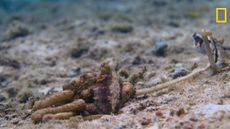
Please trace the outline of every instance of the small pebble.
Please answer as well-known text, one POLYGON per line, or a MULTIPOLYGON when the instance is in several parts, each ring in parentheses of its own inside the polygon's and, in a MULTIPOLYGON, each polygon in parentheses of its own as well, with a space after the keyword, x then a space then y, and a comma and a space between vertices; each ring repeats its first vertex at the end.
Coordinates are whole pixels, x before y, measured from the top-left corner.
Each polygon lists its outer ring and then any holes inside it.
POLYGON ((14 97, 16 96, 18 92, 16 88, 12 87, 9 88, 8 89, 7 87, 6 92, 9 97, 9 98, 14 97))
POLYGON ((151 52, 157 56, 162 56, 160 57, 165 56, 166 50, 168 46, 166 42, 162 40, 158 40, 155 42, 155 46, 153 51, 151 52))
POLYGON ((185 112, 184 108, 181 108, 176 112, 177 116, 180 116, 185 114, 185 112))
POLYGON ((168 103, 176 100, 179 99, 175 96, 166 95, 165 98, 160 102, 163 104, 168 104, 168 103))
POLYGON ((149 125, 151 123, 151 119, 143 118, 141 121, 141 125, 149 125))
POLYGON ((174 21, 170 21, 168 24, 169 26, 177 28, 181 26, 180 25, 179 23, 174 21))
POLYGON ((160 111, 158 111, 154 114, 158 117, 162 117, 163 115, 164 114, 160 111))
POLYGON ((78 76, 81 72, 82 69, 79 67, 75 67, 69 71, 67 75, 69 77, 74 77, 78 76))
POLYGON ((15 119, 11 120, 11 123, 14 124, 18 124, 19 121, 21 121, 17 118, 13 118, 15 119))
POLYGON ((176 67, 175 71, 171 74, 172 78, 175 79, 179 77, 181 77, 186 75, 190 72, 180 64, 181 65, 176 66, 176 67))
POLYGON ((132 64, 135 65, 140 65, 146 63, 146 62, 142 57, 138 56, 137 56, 133 59, 132 64))
POLYGON ((123 129, 127 127, 124 125, 118 124, 120 125, 116 125, 113 129, 123 129))
POLYGON ((88 48, 75 48, 71 50, 70 55, 72 58, 78 58, 82 56, 84 54, 88 52, 88 48))
POLYGON ((128 78, 129 76, 129 74, 127 70, 121 70, 118 72, 121 77, 128 78))
POLYGON ((7 99, 2 95, 0 93, 0 102, 5 101, 7 99))
POLYGON ((118 24, 114 24, 110 26, 110 30, 113 32, 122 33, 129 33, 133 31, 134 29, 132 25, 130 24, 120 23, 118 24))
POLYGON ((170 62, 170 63, 177 64, 179 61, 176 59, 172 59, 170 62))
POLYGON ((193 115, 189 118, 190 121, 197 122, 198 120, 198 118, 193 115))

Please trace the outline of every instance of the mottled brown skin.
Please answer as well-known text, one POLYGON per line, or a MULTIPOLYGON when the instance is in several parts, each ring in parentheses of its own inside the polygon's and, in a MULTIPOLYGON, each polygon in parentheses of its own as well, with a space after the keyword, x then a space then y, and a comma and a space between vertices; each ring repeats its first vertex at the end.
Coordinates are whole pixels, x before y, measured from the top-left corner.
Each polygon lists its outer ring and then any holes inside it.
POLYGON ((51 107, 40 109, 34 112, 31 116, 31 117, 34 122, 38 122, 43 120, 45 115, 50 114, 55 114, 69 112, 77 111, 81 111, 85 109, 86 107, 86 103, 83 101, 85 100, 79 99, 77 100, 76 100, 70 103, 66 104, 56 107, 51 107))
POLYGON ((34 109, 36 110, 45 108, 55 104, 59 102, 72 100, 72 99, 74 96, 74 92, 70 90, 66 90, 61 93, 59 93, 49 96, 51 97, 46 98, 43 100, 36 101, 34 105, 34 109))
POLYGON ((79 114, 87 116, 99 114, 104 114, 117 113, 124 103, 134 96, 135 92, 132 84, 128 82, 122 82, 115 72, 112 71, 110 67, 107 63, 103 63, 99 74, 91 73, 87 73, 82 75, 70 83, 63 86, 63 91, 52 95, 42 100, 35 102, 34 108, 35 112, 30 116, 35 122, 46 121, 50 119, 67 119, 74 115, 79 114), (65 101, 66 99, 67 104, 62 105, 54 107, 59 103, 65 101))

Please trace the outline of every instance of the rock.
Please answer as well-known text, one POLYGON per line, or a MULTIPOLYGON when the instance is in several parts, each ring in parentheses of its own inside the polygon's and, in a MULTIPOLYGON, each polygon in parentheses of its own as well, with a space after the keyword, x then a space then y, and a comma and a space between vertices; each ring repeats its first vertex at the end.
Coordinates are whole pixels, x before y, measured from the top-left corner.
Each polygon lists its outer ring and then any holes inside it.
POLYGON ((83 54, 87 53, 89 49, 87 48, 75 48, 71 50, 70 55, 72 58, 78 58, 82 56, 83 54))
POLYGON ((169 95, 165 95, 165 96, 161 102, 163 104, 168 104, 170 102, 174 101, 178 99, 176 96, 169 95))
POLYGON ((184 76, 188 74, 189 72, 187 69, 182 66, 182 64, 177 64, 176 68, 172 74, 171 75, 173 79, 177 79, 176 78, 184 76))
POLYGON ((112 32, 123 33, 129 33, 133 31, 133 29, 132 25, 127 23, 128 24, 124 23, 118 23, 120 24, 115 24, 111 25, 110 29, 112 32))
POLYGON ((30 32, 29 28, 25 25, 19 22, 15 22, 11 24, 6 31, 4 35, 4 36, 3 40, 7 41, 15 39, 19 37, 23 37, 28 35, 30 32))
POLYGON ((157 56, 165 56, 165 53, 168 46, 166 42, 163 40, 156 40, 155 42, 155 46, 153 51, 151 52, 157 56))
POLYGON ((179 116, 180 118, 180 116, 185 114, 186 112, 184 108, 180 108, 176 113, 178 117, 179 116))
POLYGON ((210 104, 203 105, 197 109, 198 111, 198 113, 203 114, 206 118, 210 118, 215 117, 218 115, 215 113, 222 112, 229 112, 230 110, 230 104, 218 105, 219 104, 208 103, 210 104))
POLYGON ((7 79, 4 75, 0 75, 0 86, 1 88, 6 87, 7 87, 7 86, 10 82, 11 81, 7 79))
POLYGON ((149 125, 151 123, 151 119, 147 118, 143 118, 140 122, 141 122, 141 125, 149 125))
POLYGON ((164 83, 169 81, 168 77, 165 76, 161 76, 160 79, 161 83, 164 83))
POLYGON ((18 92, 16 88, 12 87, 10 87, 6 89, 6 92, 10 99, 11 98, 16 96, 18 92))
POLYGON ((121 70, 118 72, 119 76, 126 78, 130 77, 129 76, 129 74, 127 70, 121 69, 123 70, 121 70))
POLYGON ((133 65, 140 65, 146 63, 145 59, 141 58, 143 57, 137 56, 135 57, 134 58, 132 62, 133 65))
POLYGON ((176 59, 172 59, 170 62, 170 63, 177 64, 179 61, 176 59))
POLYGON ((82 68, 81 70, 81 67, 75 66, 77 67, 74 67, 70 70, 72 71, 69 71, 67 75, 69 76, 67 77, 74 77, 78 76, 81 72, 82 68))
POLYGON ((180 25, 179 23, 174 21, 170 21, 168 24, 169 26, 177 28, 181 26, 180 25))
POLYGON ((156 113, 155 111, 155 115, 158 117, 163 117, 163 113, 161 111, 157 111, 156 113))
POLYGON ((0 102, 5 101, 6 100, 5 96, 4 96, 0 94, 0 102))
POLYGON ((98 44, 96 45, 92 47, 91 47, 86 55, 86 57, 94 60, 100 60, 105 59, 109 57, 113 56, 112 50, 109 48, 105 46, 99 45, 98 44))
POLYGON ((11 121, 11 123, 15 125, 19 123, 20 119, 16 118, 13 118, 11 121))
POLYGON ((97 27, 93 27, 91 30, 92 35, 94 36, 98 36, 106 34, 106 31, 104 30, 102 30, 97 27))
POLYGON ((190 116, 189 120, 193 122, 197 122, 198 120, 198 119, 194 114, 190 116))
MULTIPOLYGON (((10 57, 2 56, 0 58, 0 65, 5 66, 7 66, 12 67, 16 69, 20 69, 22 65, 18 60, 12 59, 10 57)), ((0 80, 1 82, 1 78, 0 80)))

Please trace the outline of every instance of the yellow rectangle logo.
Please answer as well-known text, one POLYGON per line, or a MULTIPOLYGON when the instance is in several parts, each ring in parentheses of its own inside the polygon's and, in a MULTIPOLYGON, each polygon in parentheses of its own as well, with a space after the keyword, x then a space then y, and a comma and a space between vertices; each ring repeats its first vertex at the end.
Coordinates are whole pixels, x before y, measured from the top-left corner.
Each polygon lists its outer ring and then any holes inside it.
POLYGON ((216 8, 216 23, 227 23, 227 8, 216 8), (223 10, 223 19, 220 19, 220 12, 222 12, 223 10))

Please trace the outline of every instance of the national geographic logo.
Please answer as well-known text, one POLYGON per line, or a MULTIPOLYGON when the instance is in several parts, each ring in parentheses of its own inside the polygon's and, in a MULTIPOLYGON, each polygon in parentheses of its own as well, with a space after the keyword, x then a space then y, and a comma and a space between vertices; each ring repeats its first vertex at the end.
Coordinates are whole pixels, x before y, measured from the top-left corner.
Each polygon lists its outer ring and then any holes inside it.
POLYGON ((228 11, 227 13, 227 8, 216 8, 216 23, 227 23, 228 19, 227 15, 228 11))

